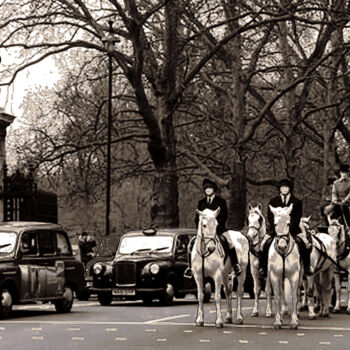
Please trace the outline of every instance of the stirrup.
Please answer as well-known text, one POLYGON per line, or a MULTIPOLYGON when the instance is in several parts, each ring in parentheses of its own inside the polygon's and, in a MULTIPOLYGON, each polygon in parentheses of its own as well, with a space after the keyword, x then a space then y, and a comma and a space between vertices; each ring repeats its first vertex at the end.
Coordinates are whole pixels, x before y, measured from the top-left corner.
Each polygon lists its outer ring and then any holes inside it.
POLYGON ((190 279, 192 278, 192 271, 190 267, 188 267, 184 272, 184 277, 190 279))

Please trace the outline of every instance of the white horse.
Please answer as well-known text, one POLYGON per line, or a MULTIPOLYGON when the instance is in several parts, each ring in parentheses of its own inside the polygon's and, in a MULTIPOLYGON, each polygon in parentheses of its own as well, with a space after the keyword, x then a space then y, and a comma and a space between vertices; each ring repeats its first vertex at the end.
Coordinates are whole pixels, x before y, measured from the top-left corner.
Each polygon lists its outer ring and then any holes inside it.
MULTIPOLYGON (((248 225, 247 236, 249 243, 250 248, 249 251, 250 266, 251 272, 253 278, 254 286, 254 292, 255 296, 254 305, 251 313, 251 317, 259 317, 259 299, 262 286, 261 285, 261 278, 259 274, 259 258, 261 254, 261 244, 264 239, 266 235, 266 221, 264 216, 262 212, 262 204, 260 202, 255 208, 250 203, 248 206, 248 225)), ((272 317, 271 302, 271 286, 269 281, 267 277, 265 285, 266 297, 267 301, 266 304, 265 317, 272 317)))
POLYGON ((339 270, 342 269, 346 271, 347 275, 347 305, 346 312, 350 315, 350 258, 348 246, 346 237, 347 233, 344 226, 339 221, 339 219, 331 219, 330 224, 328 228, 328 232, 331 237, 333 237, 336 243, 336 260, 340 267, 336 267, 334 275, 336 298, 336 302, 332 312, 340 312, 340 295, 341 291, 340 278, 339 270))
POLYGON ((281 308, 281 296, 283 298, 285 291, 285 279, 289 281, 290 286, 292 303, 292 310, 290 328, 297 329, 299 325, 297 312, 298 302, 298 289, 300 281, 300 254, 296 243, 289 231, 290 221, 290 214, 292 210, 293 204, 288 207, 276 207, 269 206, 271 211, 274 215, 274 222, 276 230, 276 235, 269 249, 268 274, 274 293, 276 308, 276 314, 275 321, 273 325, 274 329, 280 329, 283 321, 282 319, 283 315, 281 308))
POLYGON ((239 276, 235 276, 233 268, 229 257, 225 257, 224 250, 216 233, 217 222, 216 218, 221 208, 214 211, 207 209, 201 211, 197 210, 199 217, 198 229, 196 239, 191 254, 191 262, 193 274, 197 285, 198 295, 198 303, 197 317, 195 323, 199 326, 203 326, 204 322, 203 299, 204 299, 203 286, 205 281, 209 279, 214 281, 215 287, 216 318, 215 327, 223 327, 223 321, 221 313, 221 288, 223 284, 226 298, 226 304, 227 308, 225 322, 228 323, 233 323, 232 312, 232 301, 231 296, 233 285, 233 277, 237 278, 238 283, 237 292, 237 305, 236 324, 243 324, 242 307, 243 290, 248 260, 248 254, 249 246, 247 238, 239 232, 235 231, 228 231, 223 234, 228 240, 230 247, 235 247, 237 253, 238 261, 242 268, 242 272, 239 276))
MULTIPOLYGON (((304 285, 304 298, 301 304, 307 304, 308 308, 308 315, 309 319, 316 319, 314 299, 314 286, 316 289, 320 304, 320 308, 319 315, 323 317, 329 317, 329 306, 331 302, 331 298, 332 290, 331 286, 332 282, 334 267, 332 260, 335 261, 336 257, 336 242, 330 235, 318 232, 315 232, 311 235, 312 247, 310 258, 310 264, 313 268, 314 272, 313 276, 307 276, 304 285)), ((303 235, 306 237, 310 228, 310 217, 306 218, 302 218, 300 222, 300 227, 303 235)))

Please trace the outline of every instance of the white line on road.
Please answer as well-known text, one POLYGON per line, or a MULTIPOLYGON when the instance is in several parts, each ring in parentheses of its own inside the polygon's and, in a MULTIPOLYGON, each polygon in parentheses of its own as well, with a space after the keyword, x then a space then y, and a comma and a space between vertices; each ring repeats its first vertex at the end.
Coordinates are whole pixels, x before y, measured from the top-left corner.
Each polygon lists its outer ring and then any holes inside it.
POLYGON ((194 331, 190 330, 184 330, 184 333, 192 333, 194 331))
POLYGON ((34 340, 42 340, 45 338, 42 336, 32 336, 31 338, 34 340))
POLYGON ((31 328, 32 331, 42 331, 42 328, 38 327, 39 328, 31 328))
POLYGON ((259 335, 267 335, 269 333, 265 332, 260 332, 259 335))
POLYGON ((290 342, 283 340, 278 341, 279 344, 287 344, 290 342))
POLYGON ((109 332, 113 332, 117 331, 117 328, 106 328, 106 331, 109 332))
POLYGON ((84 341, 84 337, 72 337, 72 341, 84 341))
POLYGON ((212 341, 209 339, 200 339, 199 342, 204 343, 208 343, 212 341))
POLYGON ((148 332, 155 332, 158 330, 156 329, 146 329, 143 331, 148 332))
POLYGON ((330 345, 330 342, 319 342, 320 345, 330 345))
POLYGON ((0 330, 5 330, 5 327, 0 327, 0 330))
POLYGON ((67 328, 68 331, 80 331, 80 328, 67 328))
POLYGON ((128 339, 126 338, 116 337, 115 340, 118 341, 125 341, 128 339))
POLYGON ((305 333, 297 333, 297 336, 305 336, 305 333))
POLYGON ((343 337, 343 334, 334 334, 334 337, 339 338, 343 337))
POLYGON ((232 334, 232 332, 230 331, 223 331, 224 334, 232 334))
POLYGON ((180 318, 188 317, 192 316, 188 314, 185 314, 181 315, 174 316, 158 319, 157 319, 144 322, 145 324, 149 324, 159 322, 175 319, 180 318))
POLYGON ((155 340, 158 342, 166 342, 167 340, 167 338, 159 338, 155 340))
POLYGON ((247 344, 248 342, 248 340, 239 340, 238 342, 242 344, 247 344))

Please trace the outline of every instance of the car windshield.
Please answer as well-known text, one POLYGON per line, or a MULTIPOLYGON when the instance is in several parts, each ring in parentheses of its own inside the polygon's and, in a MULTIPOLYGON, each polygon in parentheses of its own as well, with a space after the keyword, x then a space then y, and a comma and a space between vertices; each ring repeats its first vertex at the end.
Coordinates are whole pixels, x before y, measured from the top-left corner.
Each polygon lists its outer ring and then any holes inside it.
POLYGON ((12 253, 14 249, 17 237, 17 234, 13 232, 0 232, 0 255, 4 255, 12 253))
POLYGON ((122 254, 152 253, 158 252, 163 253, 168 253, 171 251, 174 237, 172 236, 147 236, 142 235, 138 236, 130 236, 122 238, 119 248, 119 253, 122 254))

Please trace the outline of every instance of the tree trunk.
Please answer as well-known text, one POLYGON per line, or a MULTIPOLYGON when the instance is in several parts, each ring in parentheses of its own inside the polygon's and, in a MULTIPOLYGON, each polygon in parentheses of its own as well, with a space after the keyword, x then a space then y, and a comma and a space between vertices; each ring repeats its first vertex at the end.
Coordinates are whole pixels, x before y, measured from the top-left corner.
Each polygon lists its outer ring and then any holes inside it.
POLYGON ((228 224, 229 229, 237 230, 241 230, 245 225, 247 198, 246 200, 247 193, 245 163, 242 161, 237 160, 234 164, 232 170, 232 177, 230 183, 229 213, 228 224))

